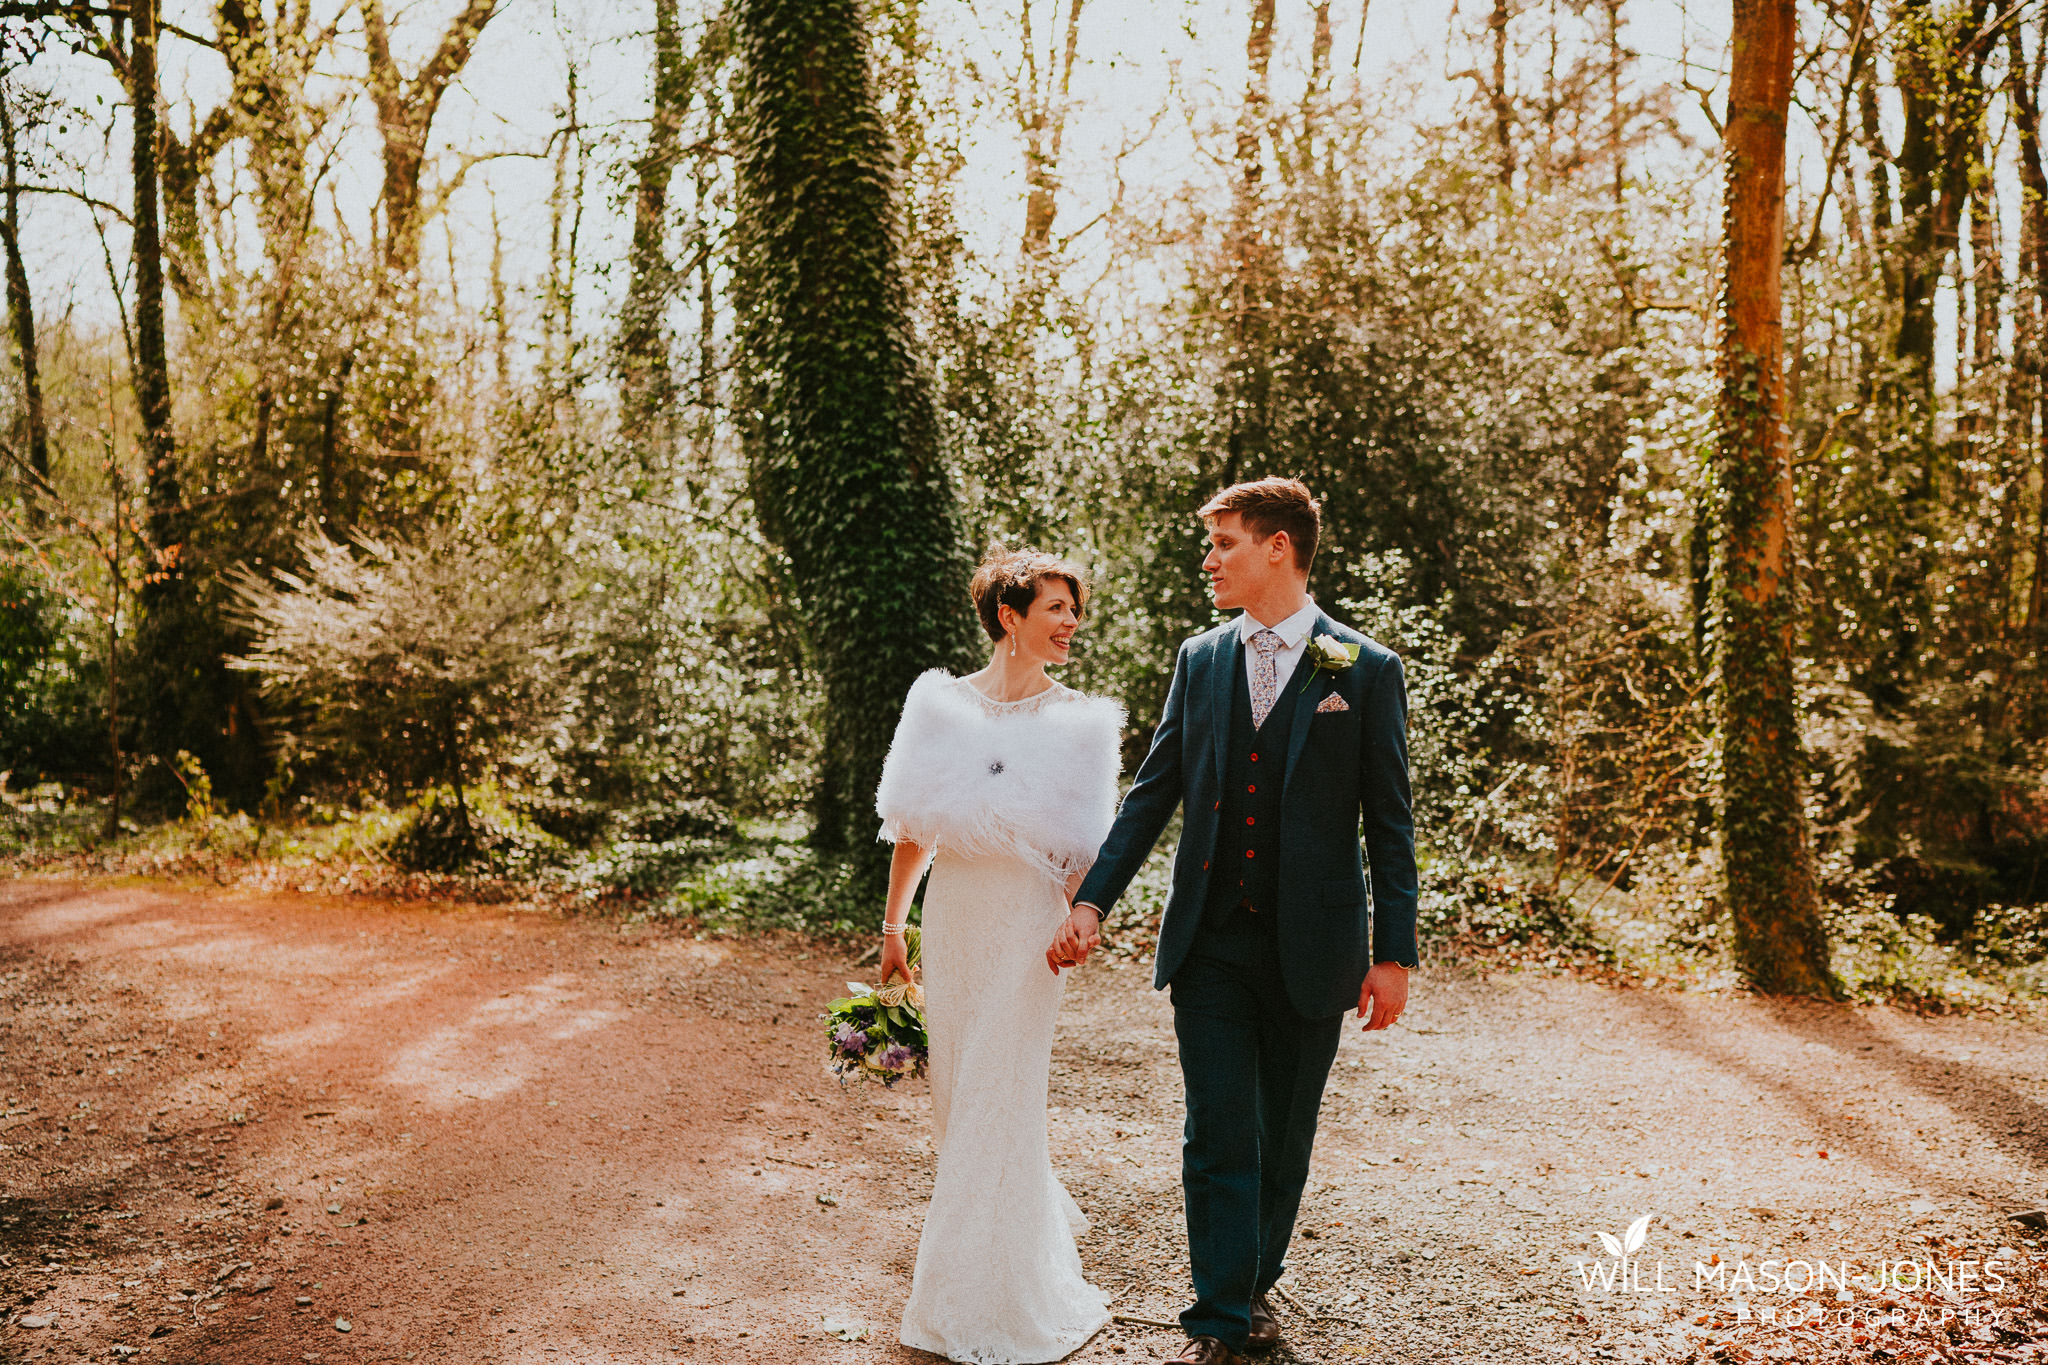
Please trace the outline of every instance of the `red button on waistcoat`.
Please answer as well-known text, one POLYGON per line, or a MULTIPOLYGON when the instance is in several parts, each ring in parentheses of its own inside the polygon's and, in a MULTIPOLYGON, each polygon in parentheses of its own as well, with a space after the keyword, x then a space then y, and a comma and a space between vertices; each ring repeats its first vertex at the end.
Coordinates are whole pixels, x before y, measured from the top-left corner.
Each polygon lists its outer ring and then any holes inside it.
POLYGON ((1256 794, 1256 785, 1248 785, 1247 791, 1251 794, 1256 794))
POLYGON ((1259 759, 1259 755, 1255 752, 1248 755, 1251 762, 1256 763, 1259 759))
POLYGON ((1249 859, 1253 858, 1255 854, 1253 850, 1247 850, 1245 854, 1246 858, 1249 859))
POLYGON ((1249 826, 1255 825, 1255 821, 1254 817, 1247 816, 1245 823, 1249 826))

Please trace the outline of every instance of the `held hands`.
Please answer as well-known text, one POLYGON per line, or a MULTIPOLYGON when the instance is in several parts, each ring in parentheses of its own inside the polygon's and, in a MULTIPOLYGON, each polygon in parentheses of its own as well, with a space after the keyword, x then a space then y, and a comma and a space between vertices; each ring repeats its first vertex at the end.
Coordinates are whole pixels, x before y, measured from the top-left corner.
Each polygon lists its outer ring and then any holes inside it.
POLYGON ((1395 1022, 1405 1008, 1408 992, 1408 968, 1391 961, 1377 963, 1369 969, 1361 988, 1356 1017, 1367 1020, 1362 1031, 1373 1031, 1385 1029, 1395 1022))
POLYGON ((1093 905, 1080 904, 1072 907, 1068 919, 1063 923, 1046 952, 1048 968, 1057 976, 1061 968, 1082 965, 1089 953, 1101 943, 1099 913, 1093 905))

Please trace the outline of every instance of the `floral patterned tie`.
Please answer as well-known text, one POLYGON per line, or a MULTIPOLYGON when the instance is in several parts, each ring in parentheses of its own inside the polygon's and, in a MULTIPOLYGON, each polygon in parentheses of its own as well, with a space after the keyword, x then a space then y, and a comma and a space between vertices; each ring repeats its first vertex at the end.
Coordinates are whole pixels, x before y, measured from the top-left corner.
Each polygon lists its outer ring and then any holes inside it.
POLYGON ((1261 727, 1276 701, 1278 690, 1275 654, 1284 646, 1281 637, 1273 629, 1261 629, 1252 636, 1249 642, 1255 652, 1250 676, 1250 700, 1255 729, 1261 727))

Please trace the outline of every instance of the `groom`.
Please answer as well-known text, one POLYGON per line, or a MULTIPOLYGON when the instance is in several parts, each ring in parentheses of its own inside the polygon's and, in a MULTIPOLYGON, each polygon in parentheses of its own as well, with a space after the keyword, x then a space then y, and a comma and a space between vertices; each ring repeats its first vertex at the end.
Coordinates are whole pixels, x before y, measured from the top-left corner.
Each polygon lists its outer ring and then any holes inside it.
POLYGON ((1181 645, 1161 724, 1097 859, 1074 897, 1075 914, 1047 954, 1053 962, 1079 962, 1099 940, 1099 923, 1137 873, 1178 804, 1186 811, 1158 942, 1154 987, 1170 987, 1186 1100, 1182 1179, 1196 1301, 1179 1319, 1191 1339, 1174 1361, 1187 1365, 1236 1365, 1239 1352, 1272 1348, 1280 1335, 1267 1298, 1281 1272, 1307 1173, 1320 1100, 1340 1039, 1343 1012, 1355 1006, 1368 1031, 1389 1027, 1406 1006, 1408 969, 1416 965, 1417 886, 1405 737, 1406 699, 1401 662, 1391 651, 1322 615, 1306 591, 1319 530, 1319 507, 1299 480, 1270 478, 1228 488, 1200 508, 1211 548, 1203 563, 1215 606, 1241 615, 1181 645), (1373 884, 1368 903, 1361 825, 1373 884))

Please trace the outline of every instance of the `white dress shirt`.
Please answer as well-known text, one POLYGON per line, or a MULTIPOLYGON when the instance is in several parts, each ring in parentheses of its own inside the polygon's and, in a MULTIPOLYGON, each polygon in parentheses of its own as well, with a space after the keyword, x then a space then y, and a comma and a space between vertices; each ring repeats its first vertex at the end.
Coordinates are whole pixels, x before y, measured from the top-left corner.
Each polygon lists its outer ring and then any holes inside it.
POLYGON ((1281 638, 1282 646, 1273 656, 1276 673, 1276 692, 1283 692, 1294 669, 1305 653, 1306 644, 1320 610, 1312 600, 1307 605, 1281 622, 1269 627, 1258 621, 1247 612, 1240 615, 1237 624, 1244 647, 1244 662, 1248 685, 1253 681, 1252 671, 1258 656, 1250 643, 1253 636, 1261 630, 1271 628, 1281 638))

